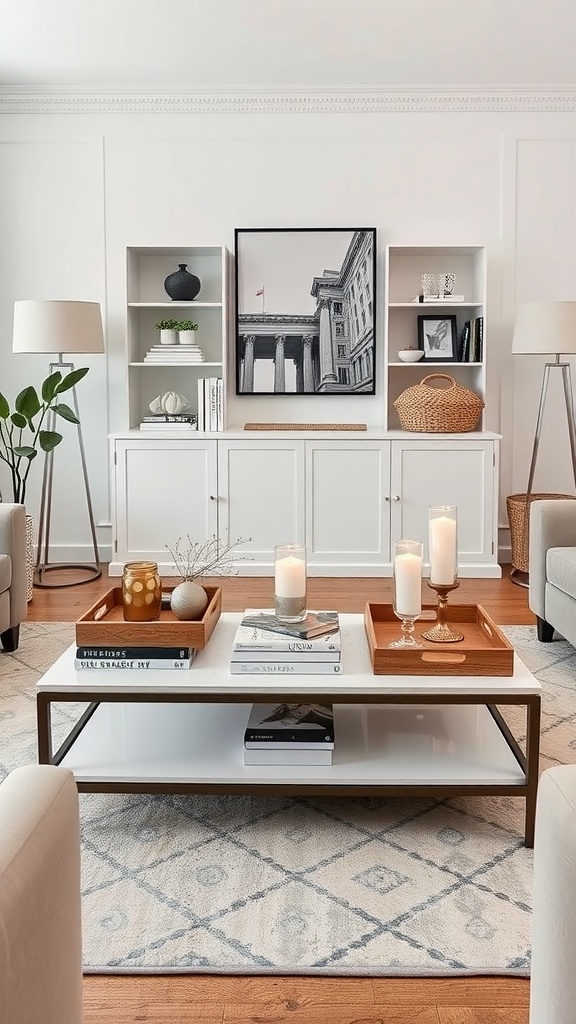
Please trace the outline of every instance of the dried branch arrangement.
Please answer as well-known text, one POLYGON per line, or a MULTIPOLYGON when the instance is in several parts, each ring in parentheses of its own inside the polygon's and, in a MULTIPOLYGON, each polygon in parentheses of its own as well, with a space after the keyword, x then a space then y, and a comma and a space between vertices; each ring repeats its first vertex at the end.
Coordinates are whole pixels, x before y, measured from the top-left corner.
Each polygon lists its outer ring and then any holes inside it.
POLYGON ((233 564, 239 561, 252 560, 244 556, 231 557, 231 552, 240 545, 250 542, 252 538, 238 538, 232 543, 223 545, 215 534, 203 543, 192 541, 190 535, 179 538, 173 548, 165 545, 173 560, 176 568, 183 580, 192 581, 205 576, 214 576, 237 575, 239 571, 233 564))

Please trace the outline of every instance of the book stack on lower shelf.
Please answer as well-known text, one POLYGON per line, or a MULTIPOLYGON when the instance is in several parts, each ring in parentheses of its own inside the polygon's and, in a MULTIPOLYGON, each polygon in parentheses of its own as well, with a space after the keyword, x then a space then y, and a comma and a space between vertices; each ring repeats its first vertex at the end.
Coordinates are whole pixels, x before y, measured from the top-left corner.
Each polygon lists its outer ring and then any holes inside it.
POLYGON ((341 673, 341 638, 338 613, 334 611, 321 612, 308 610, 305 620, 297 623, 289 624, 279 621, 272 610, 247 609, 235 634, 230 665, 231 674, 329 674, 336 675, 341 673))
POLYGON ((126 646, 102 645, 77 646, 74 667, 78 670, 101 669, 137 669, 141 670, 146 669, 179 670, 190 669, 196 652, 194 648, 188 647, 126 646))
POLYGON ((244 764, 249 765, 331 765, 334 751, 334 721, 332 704, 307 703, 295 704, 280 703, 276 704, 253 704, 244 734, 244 764))

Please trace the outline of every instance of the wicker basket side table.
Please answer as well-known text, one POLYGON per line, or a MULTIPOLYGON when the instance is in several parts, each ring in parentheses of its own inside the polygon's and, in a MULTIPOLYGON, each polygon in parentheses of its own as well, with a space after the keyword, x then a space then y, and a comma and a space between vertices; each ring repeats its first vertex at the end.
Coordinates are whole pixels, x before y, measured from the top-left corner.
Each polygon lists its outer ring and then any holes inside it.
POLYGON ((511 559, 512 569, 510 575, 512 582, 524 587, 528 588, 529 558, 529 530, 530 508, 531 503, 536 500, 576 499, 576 495, 560 493, 548 493, 533 492, 529 493, 520 493, 509 495, 506 500, 511 542, 511 559))

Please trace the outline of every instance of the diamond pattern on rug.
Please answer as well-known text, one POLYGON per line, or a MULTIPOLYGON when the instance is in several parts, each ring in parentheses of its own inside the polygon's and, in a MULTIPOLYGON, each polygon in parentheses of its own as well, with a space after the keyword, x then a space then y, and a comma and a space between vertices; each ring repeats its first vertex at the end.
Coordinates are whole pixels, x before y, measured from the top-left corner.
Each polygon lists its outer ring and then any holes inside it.
MULTIPOLYGON (((155 796, 127 794, 81 794, 83 915, 85 969, 89 972, 315 973, 386 976, 484 973, 529 974, 532 852, 522 847, 523 801, 512 797, 396 798, 249 796, 155 796)), ((73 639, 73 624, 25 623, 18 652, 0 655, 0 779, 17 765, 36 760, 35 681, 73 639)), ((504 631, 543 686, 542 765, 576 760, 576 651, 563 640, 540 645, 532 627, 507 627, 504 631)), ((53 715, 57 737, 64 735, 84 705, 55 705, 53 715)), ((508 706, 504 711, 519 737, 525 730, 524 710, 508 706)))

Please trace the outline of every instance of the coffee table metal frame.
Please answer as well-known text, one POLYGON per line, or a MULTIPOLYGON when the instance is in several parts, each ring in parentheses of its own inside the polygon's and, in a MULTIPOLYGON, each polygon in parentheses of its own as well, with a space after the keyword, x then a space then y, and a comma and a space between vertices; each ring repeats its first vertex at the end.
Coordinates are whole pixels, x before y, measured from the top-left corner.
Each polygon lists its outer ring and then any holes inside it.
MULTIPOLYGON (((240 615, 224 614, 211 639, 210 671, 202 673, 202 656, 208 656, 209 646, 189 672, 173 671, 161 673, 162 685, 136 686, 135 670, 86 671, 70 673, 77 680, 60 688, 54 680, 59 664, 73 664, 73 647, 37 683, 38 762, 64 764, 101 703, 182 704, 276 702, 325 702, 331 698, 336 704, 405 705, 484 705, 524 774, 524 783, 477 782, 452 784, 443 781, 439 784, 388 783, 384 778, 373 783, 303 782, 286 779, 270 780, 270 768, 262 767, 262 783, 252 778, 236 782, 150 780, 136 781, 98 779, 91 781, 77 779, 79 792, 174 794, 179 793, 269 794, 277 790, 288 795, 351 795, 437 797, 444 798, 465 795, 509 795, 525 799, 524 845, 533 847, 537 788, 538 784, 541 699, 539 683, 527 672, 531 685, 520 685, 515 693, 512 678, 474 678, 473 692, 464 692, 472 682, 469 676, 449 681, 455 692, 438 692, 446 689, 444 677, 371 677, 372 686, 358 685, 359 678, 366 679, 367 649, 355 653, 353 671, 347 676, 346 631, 358 647, 362 615, 343 615, 343 675, 334 680, 329 675, 276 677, 232 676, 227 673, 231 639, 240 615), (53 702, 89 702, 56 751, 53 747, 51 710, 53 702), (525 752, 496 705, 522 705, 526 710, 525 752), (217 667, 219 682, 204 684, 201 680, 212 678, 217 667), (502 694, 495 692, 495 686, 502 685, 502 694), (411 692, 411 684, 417 684, 417 692, 411 692)), ((152 669, 139 672, 142 682, 152 682, 152 669)))

